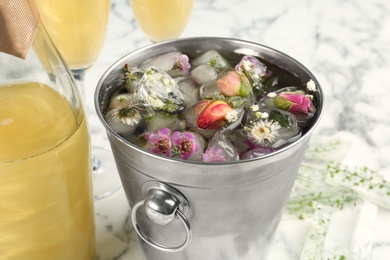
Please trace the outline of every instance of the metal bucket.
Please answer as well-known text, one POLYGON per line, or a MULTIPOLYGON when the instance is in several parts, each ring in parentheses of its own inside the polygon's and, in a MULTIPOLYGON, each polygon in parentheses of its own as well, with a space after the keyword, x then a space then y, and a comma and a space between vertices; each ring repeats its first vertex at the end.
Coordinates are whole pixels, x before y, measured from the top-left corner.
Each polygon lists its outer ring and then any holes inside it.
POLYGON ((95 104, 98 115, 106 130, 126 195, 131 207, 133 224, 139 236, 145 256, 149 259, 181 259, 213 259, 264 259, 268 252, 277 227, 288 199, 312 132, 319 120, 323 109, 323 95, 320 85, 310 71, 294 59, 278 51, 255 43, 225 38, 209 38, 202 37, 183 39, 151 45, 128 54, 108 69, 99 82, 95 94, 95 104), (260 158, 226 163, 209 163, 181 161, 152 154, 132 144, 113 131, 105 121, 103 115, 108 103, 108 98, 113 90, 111 85, 125 64, 135 65, 153 56, 170 51, 178 50, 187 53, 197 53, 215 49, 224 53, 250 54, 264 59, 287 69, 301 78, 304 83, 313 79, 319 89, 314 96, 314 101, 317 111, 311 127, 295 142, 277 151, 260 158))

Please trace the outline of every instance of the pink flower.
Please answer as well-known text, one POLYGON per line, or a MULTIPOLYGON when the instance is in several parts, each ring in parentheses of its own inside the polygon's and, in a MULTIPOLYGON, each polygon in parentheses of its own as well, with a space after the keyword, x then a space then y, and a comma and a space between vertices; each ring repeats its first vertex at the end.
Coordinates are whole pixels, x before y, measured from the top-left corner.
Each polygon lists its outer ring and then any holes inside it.
POLYGON ((188 159, 197 153, 199 149, 199 145, 196 134, 191 132, 177 132, 177 131, 172 134, 171 139, 172 141, 176 151, 178 152, 181 159, 186 160, 188 159))
POLYGON ((146 146, 145 149, 151 152, 156 154, 165 155, 169 157, 171 156, 172 144, 170 137, 171 130, 168 128, 160 128, 157 132, 157 133, 152 132, 148 132, 143 135, 144 138, 146 142, 146 146))
POLYGON ((221 93, 226 96, 247 96, 250 94, 251 86, 249 81, 247 77, 241 72, 234 70, 229 70, 222 76, 217 80, 217 86, 221 93))
POLYGON ((182 54, 182 56, 181 54, 177 60, 177 65, 179 69, 180 67, 180 70, 187 72, 190 70, 191 66, 190 61, 189 63, 189 59, 187 55, 182 54))
POLYGON ((227 123, 225 119, 226 114, 233 110, 226 102, 217 100, 218 101, 207 100, 203 100, 196 105, 194 109, 195 115, 198 115, 197 122, 197 127, 204 129, 217 129, 223 126, 227 123))
POLYGON ((309 114, 314 112, 314 107, 310 99, 305 93, 301 92, 282 92, 275 98, 274 103, 276 108, 291 112, 291 113, 295 114, 296 113, 300 113, 309 114))
POLYGON ((207 162, 222 162, 226 161, 225 157, 223 155, 224 151, 220 148, 215 146, 208 149, 206 150, 202 157, 202 161, 207 162))

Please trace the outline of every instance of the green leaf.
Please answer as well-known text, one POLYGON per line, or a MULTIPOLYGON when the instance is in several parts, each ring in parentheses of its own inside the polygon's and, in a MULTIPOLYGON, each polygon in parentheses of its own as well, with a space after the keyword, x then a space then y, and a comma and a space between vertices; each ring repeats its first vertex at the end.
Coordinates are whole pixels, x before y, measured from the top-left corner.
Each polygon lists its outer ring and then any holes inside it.
POLYGON ((289 120, 289 116, 281 113, 280 111, 276 110, 272 110, 269 115, 269 119, 273 120, 274 121, 278 122, 281 127, 288 128, 290 127, 289 120))

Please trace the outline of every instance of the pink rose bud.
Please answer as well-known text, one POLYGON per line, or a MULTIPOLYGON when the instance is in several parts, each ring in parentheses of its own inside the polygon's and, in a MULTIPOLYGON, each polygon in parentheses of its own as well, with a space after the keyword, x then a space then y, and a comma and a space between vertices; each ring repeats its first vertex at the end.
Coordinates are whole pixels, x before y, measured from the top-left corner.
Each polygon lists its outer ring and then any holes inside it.
POLYGON ((198 116, 197 121, 197 127, 204 129, 217 129, 221 127, 226 124, 225 117, 228 112, 232 111, 232 109, 226 102, 217 100, 217 101, 205 100, 200 102, 195 106, 194 111, 197 116, 198 116))
POLYGON ((246 96, 250 94, 251 85, 247 77, 241 72, 239 72, 235 70, 229 70, 221 77, 217 80, 217 85, 222 94, 226 96, 246 96))
POLYGON ((276 108, 288 111, 294 114, 299 113, 309 114, 314 112, 314 107, 311 100, 310 99, 305 93, 301 92, 282 92, 275 98, 274 102, 276 108))

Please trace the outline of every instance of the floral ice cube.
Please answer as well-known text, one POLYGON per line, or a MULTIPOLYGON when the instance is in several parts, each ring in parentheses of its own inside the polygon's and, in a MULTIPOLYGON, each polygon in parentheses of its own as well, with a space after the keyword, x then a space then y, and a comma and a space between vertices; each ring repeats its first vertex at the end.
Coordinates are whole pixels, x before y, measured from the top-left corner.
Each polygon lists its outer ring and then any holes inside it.
POLYGON ((133 94, 127 93, 120 93, 113 95, 110 100, 109 107, 110 108, 121 107, 125 107, 129 105, 133 102, 134 96, 133 94))
POLYGON ((211 66, 220 71, 227 69, 232 67, 229 63, 220 53, 215 50, 209 50, 204 53, 196 58, 192 60, 192 67, 196 67, 202 64, 207 64, 211 66))
POLYGON ((129 134, 133 133, 140 123, 142 119, 141 111, 134 107, 130 105, 131 106, 121 107, 117 106, 109 109, 105 114, 105 118, 108 124, 113 130, 119 134, 129 134))
POLYGON ((282 145, 293 141, 300 137, 301 132, 296 119, 294 115, 288 112, 276 109, 270 110, 260 110, 256 104, 247 112, 244 124, 244 131, 250 141, 257 145, 264 147, 269 147, 276 148, 282 145))
POLYGON ((138 88, 136 94, 154 110, 160 111, 164 111, 170 113, 178 112, 184 108, 183 101, 184 97, 181 91, 178 86, 172 78, 165 72, 161 70, 154 67, 151 67, 146 70, 144 75, 139 83, 138 88))
POLYGON ((154 67, 158 68, 163 71, 167 72, 171 77, 183 76, 188 75, 189 71, 191 67, 188 56, 180 52, 170 52, 163 54, 157 56, 147 60, 141 64, 140 68, 145 71, 150 67, 154 67))
POLYGON ((191 108, 186 111, 185 117, 190 126, 197 132, 203 136, 207 138, 211 137, 214 133, 222 128, 232 129, 238 126, 242 119, 244 112, 243 108, 233 109, 227 102, 220 100, 214 100, 204 99, 199 102, 191 108))
POLYGON ((193 132, 186 131, 182 132, 176 131, 171 135, 171 139, 174 146, 174 150, 176 154, 173 156, 177 156, 183 160, 200 160, 204 150, 205 145, 205 141, 203 137, 197 133, 193 132))
POLYGON ((258 146, 260 147, 256 147, 245 152, 241 155, 241 159, 250 159, 260 157, 270 153, 274 151, 275 151, 275 149, 264 147, 258 146))
POLYGON ((247 77, 242 73, 233 69, 225 71, 224 71, 220 77, 218 79, 216 83, 218 88, 223 95, 231 97, 232 96, 243 96, 243 97, 247 96, 252 93, 251 92, 251 86, 249 81, 247 77))
POLYGON ((205 152, 204 153, 202 157, 202 161, 207 162, 218 162, 235 161, 240 159, 239 156, 238 152, 230 140, 224 135, 222 131, 217 131, 210 141, 205 152))
POLYGON ((147 116, 145 119, 146 123, 146 127, 145 131, 156 131, 161 128, 168 128, 174 131, 178 130, 182 130, 186 128, 186 124, 184 120, 179 119, 177 114, 170 114, 165 112, 157 111, 151 116, 147 116))
POLYGON ((123 75, 121 79, 122 80, 124 81, 123 87, 130 93, 134 93, 138 86, 139 82, 141 79, 144 73, 145 72, 141 71, 138 67, 130 67, 127 63, 123 69, 123 75))
POLYGON ((270 109, 275 108, 287 111, 295 115, 299 121, 305 120, 312 117, 315 113, 316 110, 311 100, 311 96, 306 94, 304 91, 298 90, 294 88, 285 88, 280 91, 268 93, 261 101, 263 105, 270 109))
POLYGON ((168 128, 160 128, 157 132, 151 131, 153 132, 147 132, 143 134, 143 137, 146 143, 145 144, 145 149, 155 154, 164 155, 171 158, 173 145, 171 139, 170 140, 171 130, 168 128))
POLYGON ((262 78, 266 75, 267 69, 267 67, 261 62, 256 58, 252 56, 244 56, 236 66, 236 70, 243 72, 251 82, 254 86, 258 86, 262 80, 262 78))

